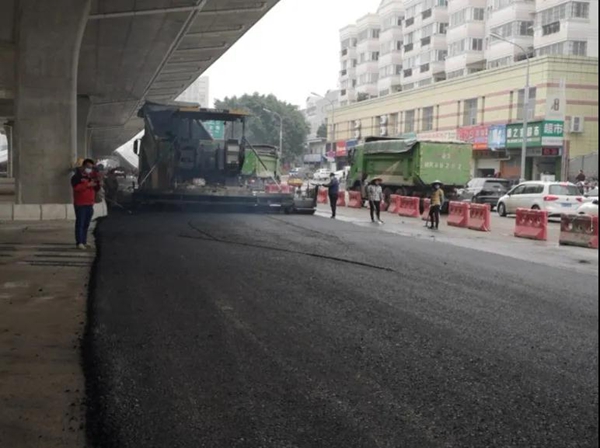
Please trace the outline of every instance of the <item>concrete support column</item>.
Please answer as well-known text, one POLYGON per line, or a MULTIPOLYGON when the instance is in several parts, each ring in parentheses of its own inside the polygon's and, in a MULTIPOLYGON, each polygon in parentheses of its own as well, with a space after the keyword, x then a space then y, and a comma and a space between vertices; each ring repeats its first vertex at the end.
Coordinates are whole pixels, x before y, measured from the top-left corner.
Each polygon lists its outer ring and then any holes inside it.
POLYGON ((4 131, 8 146, 7 174, 9 179, 14 176, 13 167, 13 156, 14 152, 13 141, 13 122, 8 122, 3 125, 4 131))
POLYGON ((91 102, 89 97, 85 96, 78 96, 77 99, 77 158, 86 158, 90 156, 89 145, 90 137, 88 127, 89 118, 91 109, 91 102))
POLYGON ((17 190, 17 203, 36 204, 71 203, 70 169, 77 155, 77 76, 79 52, 92 0, 19 0, 16 18, 17 54, 14 145, 15 151, 14 165, 17 190))

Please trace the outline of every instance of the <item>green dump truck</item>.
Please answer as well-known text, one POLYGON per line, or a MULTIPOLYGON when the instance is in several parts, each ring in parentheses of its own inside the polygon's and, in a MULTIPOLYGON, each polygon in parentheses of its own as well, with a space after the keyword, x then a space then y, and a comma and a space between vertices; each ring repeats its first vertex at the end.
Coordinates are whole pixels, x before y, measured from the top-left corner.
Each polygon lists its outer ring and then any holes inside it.
POLYGON ((267 145, 253 145, 255 152, 247 152, 244 163, 242 168, 241 175, 247 178, 264 180, 279 177, 279 161, 278 150, 275 146, 267 145))
POLYGON ((470 178, 470 166, 472 155, 472 146, 463 142, 451 141, 439 141, 397 138, 395 139, 367 138, 366 142, 353 148, 349 153, 351 167, 347 182, 348 190, 363 191, 363 198, 366 185, 374 178, 381 178, 386 199, 392 194, 424 197, 429 193, 431 183, 437 179, 443 182, 447 199, 452 199, 456 194, 456 189, 465 186, 470 178))

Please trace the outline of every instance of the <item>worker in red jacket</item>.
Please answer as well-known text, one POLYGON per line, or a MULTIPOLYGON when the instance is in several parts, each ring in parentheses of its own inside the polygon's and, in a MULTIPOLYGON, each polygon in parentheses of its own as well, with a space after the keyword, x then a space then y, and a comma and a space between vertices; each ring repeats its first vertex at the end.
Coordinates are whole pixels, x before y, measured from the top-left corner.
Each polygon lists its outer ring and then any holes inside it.
POLYGON ((95 202, 96 194, 100 189, 100 183, 94 171, 94 161, 86 158, 71 179, 71 184, 73 189, 74 205, 76 219, 75 224, 75 236, 77 248, 84 250, 90 247, 87 243, 87 237, 89 228, 93 214, 93 209, 95 202))

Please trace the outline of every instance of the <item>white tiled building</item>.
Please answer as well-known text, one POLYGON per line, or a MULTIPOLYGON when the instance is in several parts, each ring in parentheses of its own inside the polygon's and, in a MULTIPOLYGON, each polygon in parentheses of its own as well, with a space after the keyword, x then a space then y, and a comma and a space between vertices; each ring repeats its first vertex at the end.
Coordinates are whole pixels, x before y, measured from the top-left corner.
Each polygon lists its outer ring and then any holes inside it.
POLYGON ((564 55, 598 57, 598 0, 383 0, 376 14, 369 14, 341 31, 342 47, 340 83, 341 93, 340 105, 344 105, 376 96, 384 96, 401 90, 407 90, 501 66, 510 65, 529 56, 564 55))
POLYGON ((378 97, 379 64, 380 48, 379 40, 381 28, 380 19, 377 14, 369 14, 359 19, 356 26, 357 36, 357 52, 358 60, 356 70, 357 83, 356 88, 358 100, 378 97))
POLYGON ((379 96, 384 96, 391 93, 395 93, 401 90, 402 60, 403 34, 402 29, 404 17, 404 9, 402 0, 387 0, 382 3, 378 11, 378 15, 380 19, 381 32, 379 38, 380 46, 379 53, 379 73, 378 88, 379 96))
POLYGON ((200 77, 189 86, 177 99, 178 101, 185 102, 194 103, 198 104, 203 107, 210 107, 209 88, 209 77, 200 77))
POLYGON ((337 108, 340 104, 339 98, 340 92, 337 90, 327 92, 324 98, 312 95, 307 98, 304 113, 306 119, 310 127, 309 139, 315 139, 317 136, 317 132, 323 124, 327 124, 328 118, 331 114, 332 108, 337 108))

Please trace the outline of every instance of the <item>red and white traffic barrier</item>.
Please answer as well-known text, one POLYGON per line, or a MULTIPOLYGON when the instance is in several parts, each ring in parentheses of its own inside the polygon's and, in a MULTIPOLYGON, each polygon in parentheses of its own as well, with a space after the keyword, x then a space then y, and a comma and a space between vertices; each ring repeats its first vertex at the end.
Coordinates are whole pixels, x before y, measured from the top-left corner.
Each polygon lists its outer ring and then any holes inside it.
POLYGON ((362 208, 363 202, 362 195, 360 191, 349 191, 348 194, 349 195, 348 206, 350 208, 362 208))
POLYGON ((594 217, 589 215, 571 215, 563 214, 561 218, 561 230, 559 240, 560 245, 576 246, 589 248, 598 249, 598 217, 594 217))
POLYGON ((328 191, 326 188, 320 187, 319 186, 317 198, 317 203, 322 204, 328 204, 328 191))
POLYGON ((422 214, 421 215, 423 221, 427 221, 429 220, 429 216, 431 205, 431 199, 424 199, 423 201, 423 205, 424 209, 422 214))
POLYGON ((400 209, 400 200, 401 196, 397 195, 390 195, 390 202, 389 206, 387 210, 389 213, 398 214, 400 209))
POLYGON ((487 232, 491 232, 491 208, 489 204, 470 204, 469 213, 469 219, 468 228, 472 230, 482 231, 487 232))
POLYGON ((532 239, 542 241, 547 241, 548 237, 548 212, 546 211, 525 209, 519 208, 516 214, 515 230, 514 234, 516 237, 532 239))
POLYGON ((416 197, 412 197, 400 196, 400 205, 398 213, 400 216, 418 218, 420 217, 420 198, 416 197))
POLYGON ((458 202, 452 201, 449 205, 449 216, 448 214, 447 224, 451 226, 464 228, 468 228, 469 224, 470 216, 469 208, 470 210, 470 204, 466 202, 458 202))

